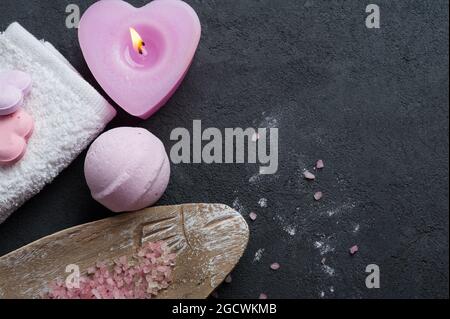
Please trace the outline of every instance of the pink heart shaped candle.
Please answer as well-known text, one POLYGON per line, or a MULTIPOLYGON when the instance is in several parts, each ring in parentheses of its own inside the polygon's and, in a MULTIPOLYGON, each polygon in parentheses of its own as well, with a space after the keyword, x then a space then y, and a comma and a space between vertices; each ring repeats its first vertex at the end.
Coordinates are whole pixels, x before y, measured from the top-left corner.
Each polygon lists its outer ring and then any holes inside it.
POLYGON ((180 0, 156 0, 141 8, 136 8, 125 2, 118 0, 102 0, 91 6, 82 17, 79 27, 79 39, 81 48, 86 61, 93 75, 108 95, 127 112, 135 116, 145 119, 149 117, 165 104, 181 83, 192 61, 200 39, 201 29, 199 18, 193 9, 187 4, 180 0))

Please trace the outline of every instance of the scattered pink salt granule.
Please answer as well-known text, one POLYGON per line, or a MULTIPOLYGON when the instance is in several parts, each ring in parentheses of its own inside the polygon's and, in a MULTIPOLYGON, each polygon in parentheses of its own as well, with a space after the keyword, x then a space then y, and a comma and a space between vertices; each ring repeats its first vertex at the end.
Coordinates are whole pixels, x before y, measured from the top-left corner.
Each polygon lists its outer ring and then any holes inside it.
POLYGON ((318 160, 316 163, 316 164, 315 168, 318 169, 322 169, 324 168, 324 164, 323 160, 318 160))
POLYGON ((305 179, 310 180, 315 180, 315 178, 316 178, 314 174, 313 174, 307 170, 305 171, 304 171, 303 175, 305 179))
POLYGON ((231 275, 229 275, 225 278, 224 282, 225 280, 225 283, 229 283, 228 284, 232 282, 232 278, 231 275))
POLYGON ((259 299, 268 299, 268 297, 265 293, 261 293, 259 296, 259 299))
POLYGON ((323 196, 323 193, 319 191, 314 194, 314 199, 317 201, 321 200, 323 196))
POLYGON ((273 270, 278 270, 280 268, 280 264, 278 263, 274 263, 270 265, 270 268, 273 270))
POLYGON ((257 218, 257 214, 253 212, 252 211, 249 215, 250 219, 253 221, 255 221, 257 218))
POLYGON ((153 243, 147 243, 134 255, 129 259, 126 255, 116 259, 111 263, 103 262, 98 262, 95 266, 87 268, 87 274, 79 279, 79 288, 68 288, 62 279, 58 279, 48 286, 48 292, 43 294, 42 298, 51 299, 149 299, 157 295, 159 291, 168 287, 172 281, 172 275, 175 264, 176 254, 170 252, 170 249, 165 242, 157 242, 153 243))
POLYGON ((349 250, 350 254, 352 255, 356 254, 357 251, 358 253, 359 247, 356 245, 352 246, 349 250))

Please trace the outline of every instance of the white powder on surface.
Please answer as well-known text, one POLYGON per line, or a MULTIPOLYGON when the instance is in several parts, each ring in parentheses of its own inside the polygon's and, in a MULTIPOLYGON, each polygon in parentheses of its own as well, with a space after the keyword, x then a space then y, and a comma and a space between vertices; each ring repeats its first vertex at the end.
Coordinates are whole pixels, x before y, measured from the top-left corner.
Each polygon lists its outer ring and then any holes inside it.
POLYGON ((258 202, 258 205, 262 208, 266 208, 268 204, 268 200, 265 198, 260 198, 258 202))
POLYGON ((296 232, 296 228, 292 225, 288 225, 284 227, 283 230, 289 234, 289 235, 294 236, 295 236, 296 232))
POLYGON ((249 183, 254 184, 260 181, 260 174, 259 173, 252 175, 249 179, 249 183))
POLYGON ((281 216, 277 214, 276 216, 275 214, 274 220, 276 220, 283 230, 291 236, 295 236, 297 232, 297 226, 286 222, 284 218, 281 216))
POLYGON ((345 203, 334 208, 321 213, 322 214, 328 215, 330 217, 335 216, 333 215, 349 212, 354 208, 356 207, 356 203, 345 203))
POLYGON ((317 241, 315 242, 314 243, 314 247, 319 250, 320 254, 322 256, 328 253, 336 251, 334 250, 336 249, 329 244, 324 241, 317 241))
POLYGON ((265 250, 264 248, 261 248, 257 250, 254 257, 253 262, 257 262, 261 260, 262 257, 265 250))
POLYGON ((335 269, 327 265, 322 265, 322 270, 327 274, 330 276, 334 276, 335 274, 335 269))

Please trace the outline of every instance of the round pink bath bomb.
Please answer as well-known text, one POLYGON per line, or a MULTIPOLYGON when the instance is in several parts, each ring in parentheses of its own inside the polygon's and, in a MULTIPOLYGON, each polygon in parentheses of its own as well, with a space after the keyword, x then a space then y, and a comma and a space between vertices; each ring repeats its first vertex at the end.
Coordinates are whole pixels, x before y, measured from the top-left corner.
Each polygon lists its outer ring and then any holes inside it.
POLYGON ((94 199, 114 212, 135 211, 150 206, 158 201, 164 192, 168 184, 170 176, 170 163, 163 144, 158 138, 145 129, 139 128, 123 127, 110 130, 97 138, 91 146, 87 154, 84 167, 86 180, 94 199))

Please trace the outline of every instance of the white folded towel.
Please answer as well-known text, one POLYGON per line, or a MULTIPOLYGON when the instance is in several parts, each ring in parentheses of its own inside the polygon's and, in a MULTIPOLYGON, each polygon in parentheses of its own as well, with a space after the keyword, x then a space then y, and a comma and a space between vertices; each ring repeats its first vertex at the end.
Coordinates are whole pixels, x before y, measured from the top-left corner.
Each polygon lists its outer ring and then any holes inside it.
POLYGON ((35 129, 30 139, 25 156, 17 163, 11 166, 0 166, 0 223, 25 202, 42 190, 44 186, 50 182, 80 154, 98 134, 102 132, 107 123, 112 120, 116 112, 98 92, 84 80, 52 45, 43 41, 39 41, 17 23, 12 23, 4 33, 0 33, 0 71, 15 69, 27 72, 32 76, 33 82, 31 93, 25 100, 24 110, 32 116, 35 122, 35 129))

